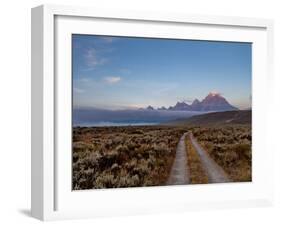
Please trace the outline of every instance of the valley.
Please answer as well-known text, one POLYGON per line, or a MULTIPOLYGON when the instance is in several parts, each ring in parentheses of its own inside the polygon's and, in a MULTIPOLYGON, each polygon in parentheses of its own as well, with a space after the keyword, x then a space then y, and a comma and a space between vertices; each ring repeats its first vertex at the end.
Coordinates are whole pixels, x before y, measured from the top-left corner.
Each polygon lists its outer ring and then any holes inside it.
POLYGON ((73 176, 72 185, 74 190, 150 186, 181 184, 192 184, 234 182, 242 182, 251 181, 251 141, 251 113, 242 111, 236 114, 229 112, 211 113, 192 117, 183 123, 176 121, 175 125, 161 125, 139 126, 99 127, 74 127, 73 132, 73 176), (235 118, 230 121, 230 117, 235 118))

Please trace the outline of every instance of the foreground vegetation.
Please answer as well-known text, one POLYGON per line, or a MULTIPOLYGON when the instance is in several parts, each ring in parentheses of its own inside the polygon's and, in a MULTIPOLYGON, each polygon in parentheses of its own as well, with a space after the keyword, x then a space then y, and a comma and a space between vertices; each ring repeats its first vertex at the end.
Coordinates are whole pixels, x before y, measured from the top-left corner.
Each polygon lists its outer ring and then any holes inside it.
POLYGON ((228 126, 204 127, 196 127, 192 129, 194 136, 197 140, 204 148, 208 153, 225 171, 229 176, 232 181, 237 181, 241 182, 246 181, 252 181, 252 174, 251 170, 252 162, 252 155, 251 144, 252 138, 251 133, 251 129, 250 125, 226 125, 228 126))
POLYGON ((133 127, 130 126, 126 127, 109 127, 97 128, 77 127, 73 129, 73 172, 72 185, 74 190, 98 188, 109 188, 126 187, 145 186, 164 185, 167 179, 175 156, 177 144, 184 130, 180 128, 176 128, 151 126, 147 126, 133 127))
MULTIPOLYGON (((250 124, 229 125, 204 126, 200 125, 191 127, 167 126, 151 126, 97 127, 93 128, 85 127, 79 127, 73 128, 73 166, 72 185, 74 190, 90 189, 97 188, 109 188, 165 185, 168 178, 175 157, 177 145, 181 136, 187 131, 191 131, 199 143, 216 162, 220 166, 225 170, 231 180, 239 182, 248 181, 252 181, 252 174, 251 170, 252 162, 251 140, 252 140, 250 124)), ((198 155, 190 141, 190 139, 186 138, 186 147, 190 180, 192 184, 208 183, 208 178, 198 155)))

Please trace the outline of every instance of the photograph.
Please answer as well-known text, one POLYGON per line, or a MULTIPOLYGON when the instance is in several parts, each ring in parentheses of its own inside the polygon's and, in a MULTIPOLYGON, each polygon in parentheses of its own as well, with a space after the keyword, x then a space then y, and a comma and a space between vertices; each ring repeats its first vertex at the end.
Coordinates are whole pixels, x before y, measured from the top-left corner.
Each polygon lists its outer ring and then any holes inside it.
POLYGON ((115 36, 101 35, 72 34, 72 154, 72 190, 81 190, 138 187, 184 185, 192 186, 198 184, 252 182, 252 42, 237 42, 181 39, 169 38, 115 36))

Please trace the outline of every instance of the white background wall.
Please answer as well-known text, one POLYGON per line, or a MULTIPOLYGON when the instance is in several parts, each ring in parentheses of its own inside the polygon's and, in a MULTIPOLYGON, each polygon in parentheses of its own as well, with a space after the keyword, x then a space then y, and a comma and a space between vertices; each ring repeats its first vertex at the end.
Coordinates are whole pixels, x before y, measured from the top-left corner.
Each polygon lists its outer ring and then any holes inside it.
MULTIPOLYGON (((32 225, 41 224, 41 222, 29 217, 30 199, 30 72, 30 8, 45 3, 53 3, 48 0, 7 0, 1 2, 0 15, 1 30, 0 43, 0 121, 0 225, 32 225)), ((271 175, 275 177, 276 202, 274 207, 266 208, 202 211, 175 214, 123 217, 116 218, 73 221, 52 222, 51 225, 91 225, 95 224, 114 225, 142 225, 146 224, 153 225, 236 225, 281 225, 281 199, 280 195, 281 187, 281 157, 278 139, 280 139, 280 120, 276 117, 281 115, 280 107, 281 103, 281 82, 280 76, 281 17, 279 1, 269 0, 254 1, 246 0, 205 0, 182 0, 158 0, 82 0, 78 1, 72 0, 57 0, 52 2, 58 4, 84 5, 102 8, 145 10, 199 14, 224 15, 270 18, 275 19, 275 96, 270 98, 275 98, 275 105, 273 109, 273 116, 268 123, 272 123, 270 137, 270 141, 275 151, 275 173, 271 175)))

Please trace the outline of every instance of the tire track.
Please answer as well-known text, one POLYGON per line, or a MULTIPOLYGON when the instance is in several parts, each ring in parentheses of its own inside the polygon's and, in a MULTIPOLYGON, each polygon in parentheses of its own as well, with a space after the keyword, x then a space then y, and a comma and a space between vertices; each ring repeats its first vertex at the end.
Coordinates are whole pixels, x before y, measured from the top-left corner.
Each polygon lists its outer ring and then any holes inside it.
POLYGON ((184 133, 180 139, 180 140, 177 146, 176 154, 170 174, 168 180, 166 184, 169 185, 178 185, 189 184, 190 182, 189 169, 188 170, 187 157, 186 150, 185 139, 188 133, 184 133))
POLYGON ((189 138, 196 151, 197 152, 203 167, 208 177, 209 184, 210 183, 220 183, 231 182, 227 175, 221 167, 211 158, 210 157, 206 151, 201 147, 193 136, 193 135, 190 131, 189 136, 189 138))

